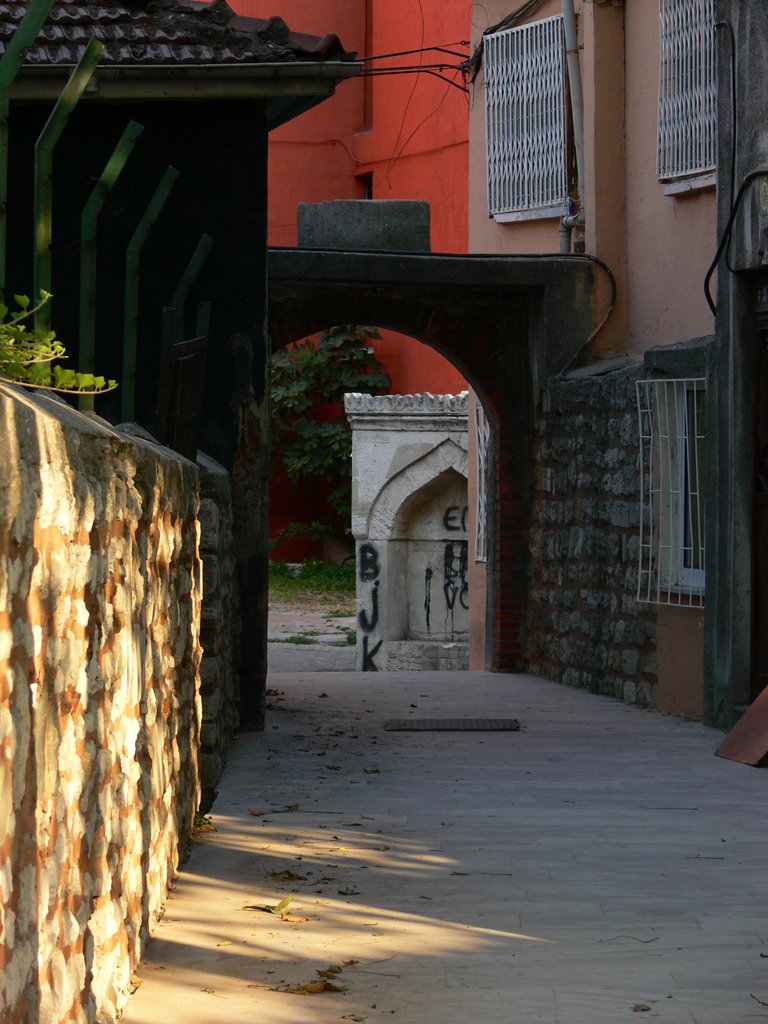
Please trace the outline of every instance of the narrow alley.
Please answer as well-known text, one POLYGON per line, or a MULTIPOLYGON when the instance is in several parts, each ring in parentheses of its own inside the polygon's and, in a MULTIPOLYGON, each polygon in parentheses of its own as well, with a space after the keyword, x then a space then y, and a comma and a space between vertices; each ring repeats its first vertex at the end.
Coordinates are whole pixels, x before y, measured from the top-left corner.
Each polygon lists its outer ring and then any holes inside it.
POLYGON ((764 882, 767 773, 714 757, 722 735, 703 726, 525 676, 473 673, 381 674, 285 672, 271 674, 267 732, 241 736, 234 746, 209 819, 216 831, 200 831, 140 967, 141 982, 123 1018, 130 1024, 227 1024, 251 1020, 267 1024, 328 1024, 337 1020, 417 1024, 616 1024, 640 1014, 672 1024, 737 1024, 768 1019, 768 931, 764 882), (465 718, 520 719, 521 731, 386 731, 387 719, 465 718))

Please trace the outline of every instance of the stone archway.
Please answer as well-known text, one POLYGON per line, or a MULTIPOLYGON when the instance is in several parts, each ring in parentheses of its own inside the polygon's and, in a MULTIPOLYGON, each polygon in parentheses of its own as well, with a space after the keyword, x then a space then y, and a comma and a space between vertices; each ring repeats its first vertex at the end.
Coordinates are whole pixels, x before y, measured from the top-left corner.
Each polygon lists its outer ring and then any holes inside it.
POLYGON ((461 371, 482 400, 494 427, 489 584, 489 628, 492 634, 490 669, 517 672, 524 668, 529 515, 533 488, 531 437, 538 382, 559 371, 583 346, 591 330, 592 265, 584 259, 560 256, 535 257, 445 256, 363 252, 273 249, 269 254, 269 332, 273 349, 340 323, 360 323, 399 331, 435 348, 461 371))

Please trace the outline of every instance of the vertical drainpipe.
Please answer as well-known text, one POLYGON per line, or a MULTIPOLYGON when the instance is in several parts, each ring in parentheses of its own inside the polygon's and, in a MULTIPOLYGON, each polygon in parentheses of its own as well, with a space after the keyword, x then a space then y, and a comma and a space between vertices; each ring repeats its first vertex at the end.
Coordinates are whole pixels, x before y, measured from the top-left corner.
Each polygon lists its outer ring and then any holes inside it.
POLYGON ((577 185, 580 208, 576 214, 567 214, 561 219, 561 252, 570 252, 570 233, 575 226, 584 226, 585 220, 584 132, 583 95, 580 69, 577 26, 573 0, 562 0, 565 44, 569 83, 577 169, 577 185))

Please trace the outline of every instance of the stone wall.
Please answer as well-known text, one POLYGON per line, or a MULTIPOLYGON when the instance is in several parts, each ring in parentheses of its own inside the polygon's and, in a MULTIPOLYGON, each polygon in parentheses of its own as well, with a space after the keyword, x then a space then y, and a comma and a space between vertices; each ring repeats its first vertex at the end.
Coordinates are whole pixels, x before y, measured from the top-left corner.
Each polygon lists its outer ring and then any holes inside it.
POLYGON ((129 438, 55 400, 0 384, 0 810, 0 1019, 6 1024, 114 1021, 127 999, 133 969, 163 902, 198 803, 200 561, 198 555, 197 468, 143 438, 129 438))
POLYGON ((652 708, 656 676, 655 634, 656 606, 636 602, 640 499, 638 442, 635 383, 643 368, 634 364, 602 374, 599 364, 587 375, 551 381, 544 394, 535 443, 535 484, 531 536, 531 595, 528 620, 529 671, 564 683, 652 708))
POLYGON ((202 722, 201 743, 201 772, 202 794, 201 809, 207 811, 215 795, 215 787, 224 766, 225 752, 238 726, 237 705, 239 690, 236 667, 238 663, 240 626, 238 592, 235 576, 232 503, 229 474, 223 467, 202 453, 198 453, 197 465, 200 471, 200 551, 203 563, 203 588, 204 598, 201 621, 201 640, 204 652, 201 667, 202 722))

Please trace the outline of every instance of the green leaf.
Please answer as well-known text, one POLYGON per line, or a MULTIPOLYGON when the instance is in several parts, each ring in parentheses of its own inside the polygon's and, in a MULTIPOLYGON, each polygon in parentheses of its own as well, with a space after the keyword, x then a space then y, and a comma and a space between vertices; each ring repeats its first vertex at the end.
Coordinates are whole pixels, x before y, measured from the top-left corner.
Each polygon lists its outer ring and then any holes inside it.
POLYGON ((14 300, 19 307, 24 310, 28 308, 30 304, 30 298, 26 295, 20 295, 16 294, 18 295, 14 295, 14 300))

